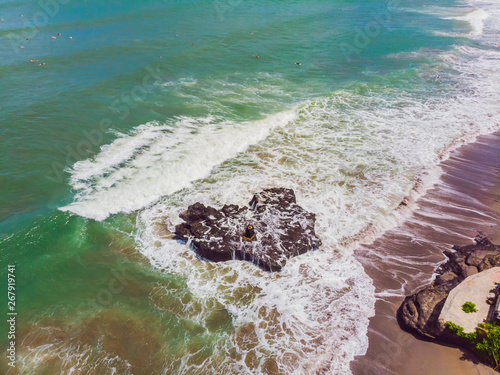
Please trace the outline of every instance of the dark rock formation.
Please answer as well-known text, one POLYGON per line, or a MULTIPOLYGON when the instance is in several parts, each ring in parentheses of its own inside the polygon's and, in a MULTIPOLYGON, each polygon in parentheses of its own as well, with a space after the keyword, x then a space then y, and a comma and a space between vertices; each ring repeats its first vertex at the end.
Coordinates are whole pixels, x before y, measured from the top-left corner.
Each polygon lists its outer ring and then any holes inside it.
POLYGON ((226 205, 219 210, 196 202, 179 216, 186 222, 176 226, 175 233, 177 239, 189 241, 195 251, 201 256, 213 261, 226 261, 232 259, 248 260, 268 271, 279 271, 285 264, 288 259, 319 247, 322 241, 316 236, 314 231, 315 215, 308 212, 298 205, 293 190, 282 188, 271 188, 255 194, 247 207, 240 207, 236 205, 226 205), (244 241, 243 237, 248 225, 252 225, 256 233, 255 238, 251 241, 244 241))
POLYGON ((398 320, 403 329, 423 335, 461 345, 465 345, 456 336, 450 333, 443 323, 438 321, 439 316, 448 293, 470 275, 495 267, 500 266, 500 246, 493 244, 480 232, 475 239, 476 244, 460 247, 455 245, 452 250, 447 250, 443 252, 449 259, 437 269, 438 276, 432 284, 425 287, 416 293, 405 298, 397 313, 398 320))

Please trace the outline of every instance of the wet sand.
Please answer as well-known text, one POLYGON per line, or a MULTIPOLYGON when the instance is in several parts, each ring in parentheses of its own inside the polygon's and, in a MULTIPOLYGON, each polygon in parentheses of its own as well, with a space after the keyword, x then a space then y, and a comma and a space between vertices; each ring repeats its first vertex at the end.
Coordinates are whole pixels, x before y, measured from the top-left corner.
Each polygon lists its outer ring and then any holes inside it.
POLYGON ((436 375, 458 374, 463 375, 489 375, 498 374, 489 367, 479 364, 473 354, 460 349, 425 341, 401 330, 395 318, 396 312, 404 298, 430 282, 437 265, 445 259, 442 251, 454 245, 468 245, 480 229, 495 243, 500 243, 500 131, 492 134, 478 137, 476 142, 462 146, 451 153, 450 157, 439 165, 443 172, 438 182, 416 201, 412 212, 406 220, 396 228, 386 232, 371 244, 359 246, 355 253, 358 260, 363 264, 368 275, 373 279, 377 294, 376 315, 371 319, 368 333, 369 347, 366 355, 357 357, 352 363, 351 367, 354 375, 376 374, 415 375, 419 374, 436 375))

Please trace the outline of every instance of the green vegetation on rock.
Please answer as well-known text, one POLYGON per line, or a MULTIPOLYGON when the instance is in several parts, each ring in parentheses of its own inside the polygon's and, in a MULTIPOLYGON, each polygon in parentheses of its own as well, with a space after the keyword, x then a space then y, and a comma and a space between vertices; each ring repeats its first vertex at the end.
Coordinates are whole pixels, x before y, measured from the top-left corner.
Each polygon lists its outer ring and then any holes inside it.
POLYGON ((476 305, 473 303, 469 301, 467 301, 463 304, 462 309, 465 313, 470 313, 477 312, 476 305))
POLYGON ((473 347, 476 353, 487 362, 493 366, 496 371, 500 366, 499 362, 500 360, 500 325, 493 323, 481 323, 477 326, 475 331, 470 333, 465 333, 464 328, 447 320, 446 325, 454 334, 468 341, 473 347))

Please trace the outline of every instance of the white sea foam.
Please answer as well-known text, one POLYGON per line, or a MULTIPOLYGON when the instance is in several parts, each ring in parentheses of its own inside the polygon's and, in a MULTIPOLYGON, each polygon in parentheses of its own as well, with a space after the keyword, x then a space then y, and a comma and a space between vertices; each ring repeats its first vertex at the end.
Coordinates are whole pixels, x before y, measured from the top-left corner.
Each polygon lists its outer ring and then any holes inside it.
POLYGON ((453 19, 461 21, 469 22, 472 31, 469 32, 469 35, 474 36, 482 35, 484 26, 484 22, 490 15, 483 9, 477 9, 477 8, 468 12, 464 15, 451 17, 441 17, 444 19, 453 19))
POLYGON ((175 127, 153 123, 139 126, 133 134, 121 136, 108 146, 104 146, 95 159, 82 161, 75 164, 72 169, 71 184, 78 192, 74 203, 60 209, 71 211, 82 216, 102 220, 114 213, 134 211, 154 203, 158 198, 189 187, 192 182, 207 177, 213 168, 227 160, 246 150, 249 146, 265 139, 273 128, 283 126, 295 118, 295 112, 291 111, 269 116, 263 120, 240 124, 232 122, 216 122, 214 118, 181 118, 176 121, 175 127))
MULTIPOLYGON (((482 35, 485 25, 485 21, 490 17, 490 13, 495 11, 494 6, 492 10, 485 1, 483 4, 475 1, 466 5, 466 10, 464 15, 463 8, 454 8, 435 6, 431 6, 427 8, 415 10, 417 12, 433 15, 446 20, 456 20, 468 23, 471 30, 465 33, 451 32, 436 31, 435 34, 439 35, 455 37, 464 36, 466 35, 475 38, 482 35)), ((493 19, 497 19, 496 17, 492 17, 493 19)))
MULTIPOLYGON (((459 46, 446 54, 435 54, 436 65, 422 67, 421 74, 424 78, 441 75, 445 86, 454 87, 447 96, 435 97, 425 92, 408 92, 387 87, 369 87, 357 84, 323 97, 308 101, 295 108, 257 121, 241 123, 225 121, 218 118, 180 118, 168 124, 149 123, 138 128, 133 134, 122 135, 94 159, 78 163, 73 167, 71 183, 79 192, 72 204, 64 208, 80 215, 101 220, 114 213, 139 210, 137 241, 142 252, 158 269, 184 277, 192 293, 200 299, 209 297, 218 300, 232 315, 235 329, 231 336, 232 345, 245 354, 245 333, 250 325, 258 344, 251 351, 258 360, 255 369, 244 360, 228 359, 220 366, 229 371, 264 373, 265 358, 277 358, 279 369, 286 373, 311 373, 319 370, 333 374, 350 374, 349 363, 355 354, 363 354, 367 347, 366 331, 376 298, 387 298, 401 293, 399 289, 381 291, 376 295, 370 280, 345 244, 372 224, 374 234, 394 226, 405 218, 402 210, 394 211, 403 198, 414 192, 413 200, 423 190, 412 190, 419 175, 422 186, 430 186, 438 174, 434 166, 454 148, 480 134, 498 129, 500 122, 499 94, 500 76, 499 51, 459 46), (188 205, 197 201, 215 206, 231 203, 246 204, 256 190, 271 186, 286 186, 294 189, 300 205, 317 214, 317 232, 325 244, 320 250, 292 259, 280 273, 264 273, 249 263, 236 261, 215 264, 198 259, 186 246, 162 237, 157 224, 165 225, 171 232, 180 221, 178 214, 188 205), (440 74, 450 68, 460 74, 440 74)), ((491 22, 477 12, 470 22, 476 24, 477 37, 489 37, 491 22)), ((413 52, 409 58, 429 53, 423 50, 413 52)), ((404 259, 393 258, 385 261, 399 263, 404 259)), ((190 372, 188 360, 183 371, 190 372)))
MULTIPOLYGON (((311 373, 326 366, 336 373, 349 373, 349 361, 356 355, 364 352, 366 345, 366 320, 373 312, 373 289, 369 279, 365 277, 359 263, 350 257, 344 257, 328 245, 320 251, 311 252, 291 260, 280 273, 263 272, 248 262, 230 261, 214 265, 199 259, 185 245, 166 239, 160 239, 151 223, 157 221, 159 217, 176 220, 177 211, 165 202, 141 213, 140 223, 142 230, 138 238, 143 252, 159 269, 185 277, 190 290, 200 299, 211 298, 218 300, 232 314, 235 331, 231 338, 232 344, 244 357, 234 364, 229 358, 218 368, 206 368, 208 372, 227 371, 241 373, 264 374, 266 357, 276 358, 280 373, 311 373), (256 337, 255 347, 252 351, 260 361, 256 367, 252 367, 244 360, 251 354, 246 349, 251 336, 256 337), (290 354, 290 363, 279 360, 290 354), (256 333, 249 335, 242 333, 249 330, 256 333)), ((190 373, 195 370, 187 364, 183 372, 190 373)), ((234 184, 228 183, 227 189, 234 189, 234 184)), ((211 195, 225 195, 214 190, 211 195)), ((205 195, 204 203, 210 203, 210 199, 205 195)))
MULTIPOLYGON (((185 276, 191 290, 201 298, 206 295, 217 299, 233 313, 236 332, 249 323, 254 323, 259 344, 255 350, 262 356, 293 352, 298 358, 292 367, 283 362, 278 364, 287 373, 301 373, 321 369, 333 374, 348 374, 348 364, 353 355, 363 353, 367 344, 364 335, 368 318, 373 312, 374 293, 369 280, 349 254, 348 248, 339 246, 347 239, 356 235, 369 223, 376 223, 379 232, 397 224, 405 217, 388 216, 414 184, 413 177, 446 157, 451 149, 473 139, 478 134, 498 129, 500 112, 494 105, 497 93, 489 85, 476 78, 485 74, 484 68, 495 70, 494 61, 478 59, 475 49, 458 49, 452 53, 440 57, 464 73, 463 80, 456 84, 472 89, 452 98, 421 101, 402 92, 374 92, 364 95, 348 90, 305 103, 296 110, 297 118, 285 127, 276 129, 264 140, 234 159, 214 169, 209 182, 197 181, 192 188, 164 198, 139 216, 140 232, 137 239, 145 255, 160 269, 185 276), (177 215, 186 206, 197 201, 216 206, 231 202, 245 205, 253 192, 267 186, 290 186, 296 191, 300 205, 317 214, 317 231, 325 245, 318 251, 293 259, 280 274, 263 273, 250 264, 236 261, 213 265, 200 260, 185 246, 160 237, 156 230, 156 223, 166 224, 171 231, 180 220, 177 215), (249 303, 238 303, 238 297, 250 288, 255 298, 249 303), (278 323, 261 314, 261 310, 278 312, 278 323), (467 61, 477 63, 475 76, 467 76, 470 68, 467 61), (277 330, 283 333, 278 339, 271 333, 277 330), (283 322, 289 330, 283 330, 283 322)), ((234 346, 244 352, 244 344, 236 333, 232 338, 234 346)), ((378 298, 385 298, 400 293, 397 289, 378 293, 378 298)), ((384 261, 405 264, 409 259, 395 258, 384 261)), ((253 373, 262 373, 264 363, 256 369, 246 369, 253 373)), ((439 174, 429 174, 431 183, 439 174)))
POLYGON ((484 21, 490 16, 485 10, 481 9, 476 9, 478 10, 473 11, 462 17, 457 17, 456 19, 465 21, 469 22, 472 28, 471 35, 482 35, 484 26, 484 21))

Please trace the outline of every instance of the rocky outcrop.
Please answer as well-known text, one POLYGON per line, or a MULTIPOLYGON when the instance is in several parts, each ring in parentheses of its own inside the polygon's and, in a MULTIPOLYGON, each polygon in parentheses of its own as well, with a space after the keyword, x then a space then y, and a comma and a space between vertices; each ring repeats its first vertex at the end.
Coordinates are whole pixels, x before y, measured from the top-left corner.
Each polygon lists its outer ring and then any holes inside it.
POLYGON ((475 239, 476 244, 460 247, 455 245, 452 250, 447 250, 443 253, 448 257, 448 261, 441 265, 436 271, 438 275, 433 283, 420 290, 416 293, 405 298, 397 313, 398 321, 404 329, 434 338, 463 345, 455 335, 450 334, 443 323, 438 320, 441 311, 449 292, 469 276, 500 265, 500 246, 493 244, 480 232, 475 239))
POLYGON ((321 242, 314 232, 315 215, 306 211, 296 203, 296 198, 293 190, 282 188, 271 188, 255 194, 248 206, 226 205, 219 210, 215 208, 198 203, 192 205, 179 216, 186 222, 176 226, 175 233, 176 238, 188 242, 199 255, 213 261, 225 261, 233 259, 247 260, 252 262, 266 270, 277 271, 283 267, 288 259, 319 247, 321 242), (255 236, 245 237, 248 225, 254 226, 255 236))

